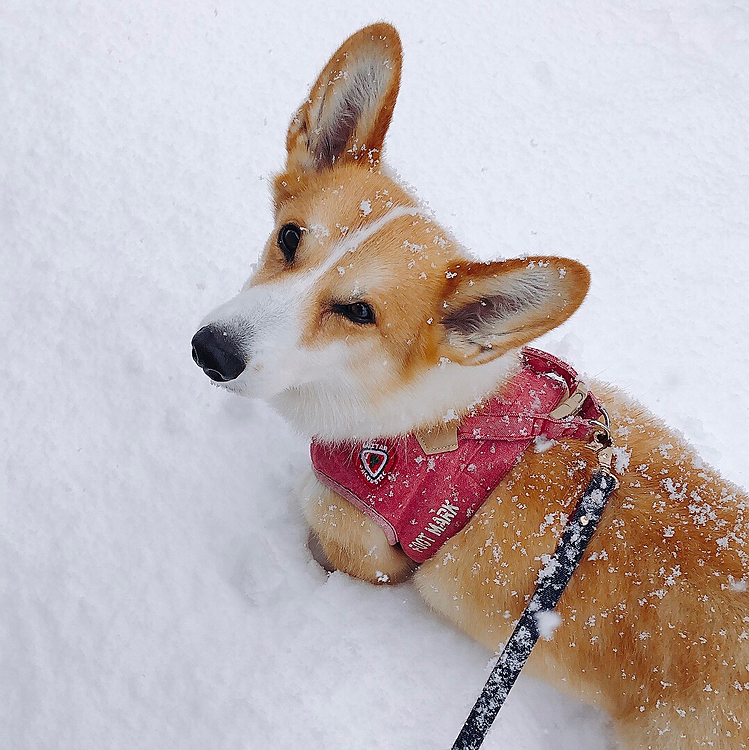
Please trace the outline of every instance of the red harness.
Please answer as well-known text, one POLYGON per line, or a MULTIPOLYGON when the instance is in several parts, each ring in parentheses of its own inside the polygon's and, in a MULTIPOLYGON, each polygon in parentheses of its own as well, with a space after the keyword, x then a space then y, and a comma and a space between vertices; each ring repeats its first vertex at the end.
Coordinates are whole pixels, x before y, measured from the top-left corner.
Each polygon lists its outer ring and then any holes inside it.
POLYGON ((312 466, 319 480, 375 520, 383 529, 390 545, 400 544, 404 552, 417 563, 430 558, 450 537, 459 532, 517 462, 535 437, 589 439, 595 430, 589 421, 601 419, 602 410, 595 396, 583 389, 576 372, 568 365, 550 354, 527 347, 522 352, 523 366, 502 390, 464 416, 457 428, 457 448, 450 444, 444 452, 427 453, 415 434, 373 441, 328 444, 313 440, 311 447, 312 466), (575 414, 561 419, 550 416, 571 394, 579 394, 580 404, 575 414))

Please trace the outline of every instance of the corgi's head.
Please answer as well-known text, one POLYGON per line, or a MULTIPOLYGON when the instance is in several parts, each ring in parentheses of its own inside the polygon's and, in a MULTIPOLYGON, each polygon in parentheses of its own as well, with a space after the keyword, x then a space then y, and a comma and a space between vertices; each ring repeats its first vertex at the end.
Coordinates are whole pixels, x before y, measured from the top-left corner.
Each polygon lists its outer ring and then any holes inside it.
POLYGON ((293 119, 287 135, 287 166, 274 183, 275 223, 256 270, 237 296, 207 315, 193 339, 193 358, 214 381, 235 393, 268 399, 303 432, 330 440, 399 434, 450 417, 499 387, 517 365, 519 347, 565 321, 581 303, 589 286, 589 272, 579 262, 555 257, 531 257, 486 263, 470 259, 416 198, 385 169, 380 158, 400 83, 401 47, 397 31, 386 23, 366 27, 349 38, 332 57, 293 119))

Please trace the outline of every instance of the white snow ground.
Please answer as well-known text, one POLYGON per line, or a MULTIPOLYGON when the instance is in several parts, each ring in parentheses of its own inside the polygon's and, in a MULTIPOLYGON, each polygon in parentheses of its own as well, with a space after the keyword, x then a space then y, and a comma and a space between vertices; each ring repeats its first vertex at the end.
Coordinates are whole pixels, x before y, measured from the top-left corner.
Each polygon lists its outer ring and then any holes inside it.
MULTIPOLYGON (((389 141, 389 160, 466 244, 483 257, 543 252, 577 256, 593 269, 593 290, 579 314, 541 342, 589 374, 622 384, 689 437, 730 479, 748 485, 749 335, 747 6, 723 0, 671 0, 457 3, 343 2, 55 2, 5 0, 0 7, 0 374, 2 379, 0 511, 0 746, 4 750, 218 748, 448 748, 486 675, 490 655, 429 613, 409 586, 379 590, 337 574, 327 579, 305 548, 306 533, 291 495, 307 449, 266 406, 219 393, 191 361, 189 339, 203 314, 238 289, 271 226, 266 178, 282 165, 285 127, 322 64, 348 33, 381 17, 394 22, 402 34, 406 55, 402 91, 389 141)), ((521 678, 485 747, 490 748, 603 750, 610 742, 606 718, 536 682, 521 678)))

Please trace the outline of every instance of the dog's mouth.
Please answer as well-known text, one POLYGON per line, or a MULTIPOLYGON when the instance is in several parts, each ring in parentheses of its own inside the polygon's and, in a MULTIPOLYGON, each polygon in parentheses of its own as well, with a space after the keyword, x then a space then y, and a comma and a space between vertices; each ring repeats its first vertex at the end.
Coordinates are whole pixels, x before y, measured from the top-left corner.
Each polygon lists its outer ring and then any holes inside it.
POLYGON ((212 385, 235 394, 242 396, 248 395, 246 385, 238 382, 224 382, 214 381, 212 385))

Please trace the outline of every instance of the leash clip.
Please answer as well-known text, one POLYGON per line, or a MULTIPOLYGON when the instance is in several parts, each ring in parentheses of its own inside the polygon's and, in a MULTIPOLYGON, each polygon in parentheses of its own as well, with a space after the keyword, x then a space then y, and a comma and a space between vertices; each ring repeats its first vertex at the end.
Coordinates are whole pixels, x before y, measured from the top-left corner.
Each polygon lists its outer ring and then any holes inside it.
POLYGON ((614 488, 618 488, 619 483, 612 468, 614 443, 611 433, 611 424, 609 415, 604 407, 600 405, 601 415, 601 420, 589 420, 589 423, 594 429, 591 442, 589 446, 596 454, 599 468, 614 479, 616 483, 614 488))

